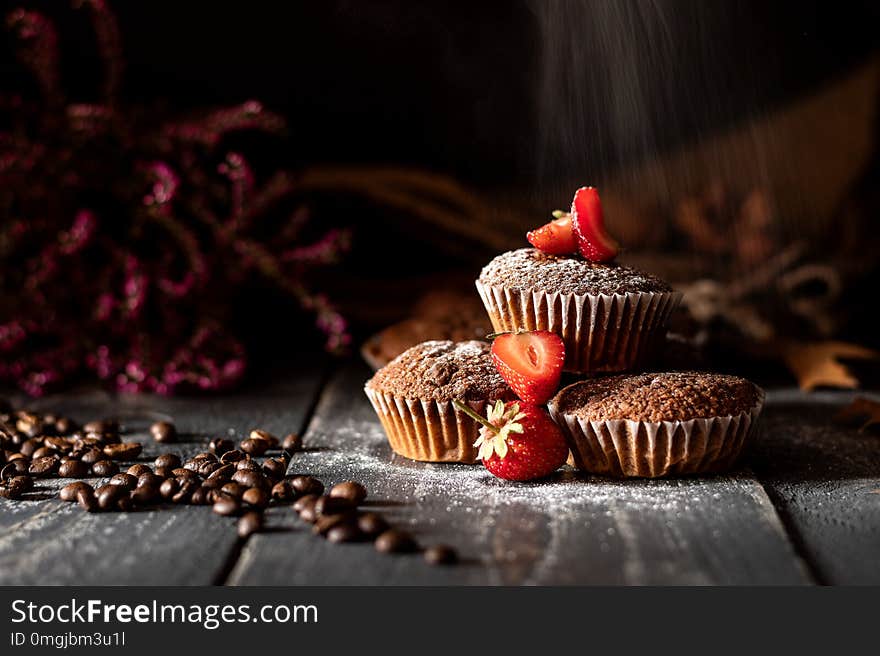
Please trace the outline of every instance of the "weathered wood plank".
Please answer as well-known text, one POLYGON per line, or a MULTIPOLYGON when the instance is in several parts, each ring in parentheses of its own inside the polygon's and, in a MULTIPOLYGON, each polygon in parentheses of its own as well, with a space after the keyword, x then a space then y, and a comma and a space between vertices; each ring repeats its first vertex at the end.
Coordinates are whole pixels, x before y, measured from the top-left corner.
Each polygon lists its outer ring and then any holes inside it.
MULTIPOLYGON (((87 514, 77 506, 51 498, 47 500, 0 500, 0 585, 60 584, 97 585, 205 585, 224 579, 230 558, 235 558, 240 545, 234 527, 234 519, 216 517, 209 507, 178 506, 127 513, 87 514)), ((239 438, 257 425, 278 433, 302 430, 324 377, 325 365, 318 363, 297 366, 289 378, 265 390, 257 390, 228 397, 168 398, 145 396, 115 396, 97 392, 44 399, 31 404, 35 409, 58 411, 80 419, 110 416, 120 417, 128 431, 124 439, 143 440, 146 449, 139 461, 151 462, 158 453, 172 450, 186 457, 206 449, 207 440, 219 435, 239 438), (184 436, 180 444, 158 447, 145 434, 150 423, 159 419, 172 419, 184 436)), ((48 480, 32 497, 53 497, 67 479, 48 480)))
POLYGON ((229 579, 229 584, 393 584, 797 584, 810 582, 765 492, 748 470, 723 477, 651 481, 611 481, 562 473, 554 481, 535 484, 515 484, 498 481, 479 466, 435 465, 412 462, 391 453, 380 426, 361 389, 368 371, 352 366, 333 379, 324 392, 304 440, 313 449, 293 459, 291 471, 314 474, 329 484, 352 478, 366 483, 372 498, 399 525, 410 528, 424 545, 443 541, 456 547, 467 563, 456 567, 437 568, 427 565, 417 556, 389 556, 376 553, 368 544, 335 546, 313 536, 289 509, 276 509, 269 517, 279 530, 251 537, 229 579))
POLYGON ((768 393, 768 411, 763 421, 763 438, 758 444, 751 459, 756 472, 777 506, 800 548, 814 566, 821 582, 832 584, 880 584, 880 438, 877 434, 839 426, 832 421, 836 411, 856 395, 850 392, 828 392, 805 394, 795 389, 768 393))

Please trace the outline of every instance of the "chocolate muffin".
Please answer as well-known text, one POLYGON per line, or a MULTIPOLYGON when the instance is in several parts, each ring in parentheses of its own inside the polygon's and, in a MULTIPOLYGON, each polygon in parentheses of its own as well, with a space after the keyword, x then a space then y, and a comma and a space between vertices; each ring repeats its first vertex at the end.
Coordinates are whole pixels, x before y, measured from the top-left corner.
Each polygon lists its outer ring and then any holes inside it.
POLYGON ((578 469, 602 475, 633 477, 656 477, 721 471, 731 467, 752 435, 763 403, 763 391, 748 380, 734 376, 695 372, 675 372, 616 376, 577 382, 562 389, 548 404, 549 411, 569 441, 573 463, 578 469))
POLYGON ((482 271, 476 285, 496 332, 522 330, 548 330, 560 335, 566 346, 565 370, 581 373, 629 371, 642 362, 663 335, 667 319, 682 297, 658 277, 615 263, 596 263, 574 256, 553 256, 529 247, 507 252, 493 259, 482 271))
POLYGON ((456 342, 444 340, 424 342, 410 348, 381 369, 366 383, 365 391, 378 415, 393 450, 401 455, 416 460, 435 462, 476 462, 477 450, 473 445, 478 436, 478 426, 476 422, 454 408, 452 400, 464 401, 481 415, 487 403, 499 400, 512 400, 516 397, 498 373, 491 359, 489 344, 481 341, 456 342))

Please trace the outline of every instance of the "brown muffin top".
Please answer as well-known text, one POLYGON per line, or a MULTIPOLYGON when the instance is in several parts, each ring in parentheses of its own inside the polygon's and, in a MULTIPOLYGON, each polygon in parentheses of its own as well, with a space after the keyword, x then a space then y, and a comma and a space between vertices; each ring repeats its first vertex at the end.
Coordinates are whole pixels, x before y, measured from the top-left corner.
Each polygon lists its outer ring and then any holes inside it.
POLYGON ((651 292, 672 291, 670 285, 657 277, 617 263, 595 263, 576 256, 556 256, 543 253, 533 248, 524 248, 500 254, 483 268, 479 279, 482 284, 510 288, 583 295, 588 294, 621 294, 629 292, 651 292))
POLYGON ((427 399, 441 401, 460 399, 471 401, 505 399, 514 399, 513 393, 498 373, 491 359, 489 343, 479 341, 464 341, 436 340, 424 342, 410 348, 377 372, 367 383, 368 388, 409 399, 427 399))
POLYGON ((551 402, 559 412, 590 420, 624 419, 655 422, 737 415, 754 407, 760 396, 759 388, 746 379, 728 375, 694 372, 675 372, 616 376, 577 382, 562 389, 551 402))

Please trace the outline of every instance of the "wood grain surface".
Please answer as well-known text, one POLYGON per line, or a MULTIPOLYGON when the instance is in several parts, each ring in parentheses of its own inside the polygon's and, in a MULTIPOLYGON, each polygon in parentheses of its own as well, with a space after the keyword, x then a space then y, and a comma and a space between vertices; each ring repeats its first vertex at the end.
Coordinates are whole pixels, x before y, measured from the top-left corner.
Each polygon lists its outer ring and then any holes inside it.
POLYGON ((86 392, 41 400, 36 408, 68 413, 81 420, 100 416, 120 416, 127 430, 126 437, 149 443, 141 461, 151 461, 160 450, 145 437, 146 426, 159 418, 173 419, 184 434, 182 444, 160 449, 190 455, 204 449, 211 436, 240 437, 257 425, 278 434, 304 430, 305 450, 294 457, 289 472, 314 474, 328 484, 350 479, 363 481, 370 491, 367 506, 385 514, 395 525, 410 530, 424 546, 442 543, 456 547, 463 562, 457 566, 431 567, 418 554, 394 556, 377 553, 370 544, 333 545, 314 535, 286 505, 268 509, 265 531, 242 541, 236 536, 233 519, 217 517, 206 507, 183 506, 128 513, 89 514, 53 498, 64 480, 49 481, 23 501, 0 500, 0 584, 368 585, 743 584, 880 583, 880 483, 880 438, 833 424, 833 411, 852 396, 848 393, 803 394, 793 389, 769 392, 761 436, 740 469, 722 477, 617 481, 563 472, 542 483, 518 484, 498 481, 479 466, 416 463, 392 454, 362 388, 370 372, 360 363, 346 363, 327 378, 325 366, 303 364, 285 378, 246 392, 219 397, 166 399, 86 392))

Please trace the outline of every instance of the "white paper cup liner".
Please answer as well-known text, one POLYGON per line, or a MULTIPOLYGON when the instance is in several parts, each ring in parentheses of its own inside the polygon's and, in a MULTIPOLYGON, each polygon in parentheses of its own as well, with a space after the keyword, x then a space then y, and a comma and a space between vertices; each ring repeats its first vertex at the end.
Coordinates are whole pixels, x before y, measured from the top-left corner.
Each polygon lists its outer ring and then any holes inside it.
POLYGON ((595 474, 618 477, 659 477, 724 471, 732 467, 755 432, 764 397, 761 391, 757 404, 751 409, 738 415, 677 421, 648 422, 629 420, 606 420, 592 421, 561 413, 552 402, 547 406, 551 415, 560 427, 568 442, 571 452, 571 463, 580 470, 595 474))
POLYGON ((681 292, 636 292, 621 294, 580 295, 521 290, 485 285, 478 280, 476 286, 496 332, 523 330, 546 330, 558 334, 563 340, 566 350, 565 370, 578 373, 619 372, 634 369, 645 359, 663 336, 669 316, 681 300, 681 292))
MULTIPOLYGON (((431 462, 451 462, 474 463, 478 458, 478 449, 473 446, 478 437, 479 427, 476 421, 456 410, 450 401, 441 402, 428 400, 405 399, 366 387, 365 392, 374 408, 383 427, 391 447, 397 453, 410 459, 431 462)), ((467 404, 480 415, 484 414, 487 401, 471 402, 467 404)))

